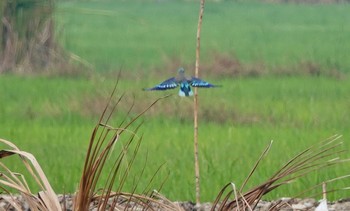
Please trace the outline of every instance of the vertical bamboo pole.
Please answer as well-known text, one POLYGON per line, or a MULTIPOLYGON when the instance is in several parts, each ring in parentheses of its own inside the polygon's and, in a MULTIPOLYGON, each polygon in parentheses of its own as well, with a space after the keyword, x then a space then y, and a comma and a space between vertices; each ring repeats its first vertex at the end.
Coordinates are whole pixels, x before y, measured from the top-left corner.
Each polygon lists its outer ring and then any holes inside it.
MULTIPOLYGON (((198 95, 197 88, 195 88, 194 91, 194 151, 195 171, 195 178, 196 190, 195 188, 196 194, 196 206, 200 206, 200 173, 199 169, 198 148, 198 95)), ((204 9, 204 6, 205 0, 201 0, 200 4, 200 8, 198 21, 197 32, 197 40, 196 51, 195 72, 195 77, 199 77, 199 70, 200 50, 200 38, 202 21, 204 9)))

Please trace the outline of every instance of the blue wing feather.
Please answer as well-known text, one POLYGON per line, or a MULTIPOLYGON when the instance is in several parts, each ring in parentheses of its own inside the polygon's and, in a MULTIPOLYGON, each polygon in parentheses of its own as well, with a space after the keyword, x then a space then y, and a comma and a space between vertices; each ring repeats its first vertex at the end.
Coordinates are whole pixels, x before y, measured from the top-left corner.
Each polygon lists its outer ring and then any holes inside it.
POLYGON ((200 87, 204 88, 219 87, 216 85, 214 85, 202 80, 202 79, 194 77, 192 77, 191 80, 189 80, 190 85, 194 87, 200 87))
POLYGON ((170 78, 159 84, 151 88, 146 88, 144 89, 145 91, 160 90, 174 89, 175 88, 178 86, 178 83, 175 77, 171 78, 170 78))

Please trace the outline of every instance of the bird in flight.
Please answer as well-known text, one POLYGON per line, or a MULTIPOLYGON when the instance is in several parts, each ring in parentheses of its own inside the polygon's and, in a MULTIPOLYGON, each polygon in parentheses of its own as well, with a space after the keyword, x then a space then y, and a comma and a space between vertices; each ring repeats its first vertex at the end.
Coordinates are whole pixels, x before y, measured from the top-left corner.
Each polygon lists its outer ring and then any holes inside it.
POLYGON ((182 67, 178 69, 178 75, 175 77, 170 78, 159 84, 151 88, 146 88, 142 90, 147 91, 161 90, 161 91, 169 89, 173 89, 179 86, 180 86, 179 95, 179 96, 184 97, 192 96, 193 92, 191 87, 196 87, 207 88, 218 87, 218 85, 214 85, 200 79, 192 76, 191 78, 187 78, 186 79, 184 67, 183 69, 182 67))

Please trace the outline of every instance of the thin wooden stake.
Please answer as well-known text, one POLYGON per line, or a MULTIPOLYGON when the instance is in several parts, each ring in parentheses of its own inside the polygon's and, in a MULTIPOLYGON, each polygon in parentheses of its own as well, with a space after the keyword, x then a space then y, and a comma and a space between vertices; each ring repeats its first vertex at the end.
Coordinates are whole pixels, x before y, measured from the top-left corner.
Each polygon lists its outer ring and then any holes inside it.
MULTIPOLYGON (((196 206, 199 207, 200 205, 200 173, 199 169, 198 148, 198 95, 197 88, 195 88, 194 91, 194 151, 195 169, 196 197, 196 206)), ((197 34, 196 58, 195 67, 195 77, 199 77, 199 70, 200 50, 200 37, 202 21, 204 10, 204 6, 205 0, 201 0, 200 5, 199 17, 198 21, 197 34)))
POLYGON ((325 181, 324 183, 323 181, 322 185, 323 199, 326 200, 327 200, 326 193, 327 195, 326 185, 325 181))

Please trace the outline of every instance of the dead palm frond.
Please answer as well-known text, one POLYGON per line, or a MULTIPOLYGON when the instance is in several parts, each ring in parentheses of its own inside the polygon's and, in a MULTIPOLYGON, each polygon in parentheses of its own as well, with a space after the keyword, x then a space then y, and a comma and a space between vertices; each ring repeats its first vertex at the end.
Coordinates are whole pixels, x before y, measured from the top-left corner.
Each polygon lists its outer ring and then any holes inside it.
MULTIPOLYGON (((343 144, 338 139, 342 136, 336 135, 318 144, 310 147, 293 157, 265 182, 250 190, 244 193, 241 192, 257 168, 260 162, 266 155, 271 146, 272 142, 270 144, 264 151, 256 163, 240 189, 237 196, 234 191, 229 189, 231 183, 227 184, 219 193, 214 203, 212 210, 216 210, 217 206, 219 210, 251 210, 255 208, 262 197, 264 195, 281 186, 292 182, 299 178, 303 177, 311 172, 322 170, 326 168, 349 160, 341 160, 337 156, 345 151, 338 148, 343 144), (235 195, 236 199, 230 200, 233 194, 235 195)), ((277 210, 280 208, 280 204, 276 204, 269 210, 277 210)), ((330 182, 348 177, 346 176, 328 180, 330 182)), ((312 188, 318 187, 323 184, 319 184, 312 188)))
POLYGON ((19 192, 28 204, 30 210, 61 210, 60 204, 57 197, 44 173, 39 164, 33 155, 27 152, 20 150, 17 146, 10 142, 0 138, 0 142, 10 147, 12 149, 0 150, 0 160, 10 156, 15 156, 17 155, 22 162, 26 169, 39 187, 41 191, 37 195, 32 192, 25 179, 23 175, 19 173, 14 172, 4 164, 0 161, 0 183, 1 189, 5 191, 9 195, 3 198, 17 210, 22 210, 19 204, 11 194, 14 191, 19 192))

